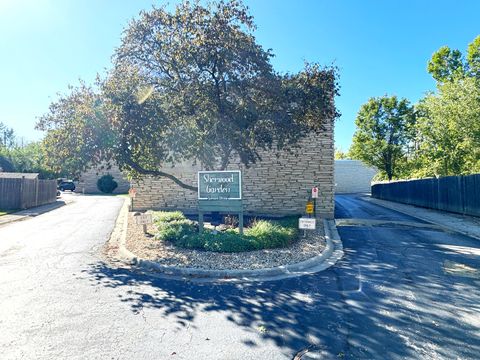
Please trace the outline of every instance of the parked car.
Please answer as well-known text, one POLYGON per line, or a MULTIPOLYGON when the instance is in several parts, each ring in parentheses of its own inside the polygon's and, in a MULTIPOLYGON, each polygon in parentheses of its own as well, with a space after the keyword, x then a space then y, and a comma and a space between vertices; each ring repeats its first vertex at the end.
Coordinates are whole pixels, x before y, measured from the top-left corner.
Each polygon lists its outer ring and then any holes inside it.
POLYGON ((73 181, 62 181, 57 185, 57 189, 61 191, 64 191, 69 190, 73 192, 75 189, 75 185, 73 181))

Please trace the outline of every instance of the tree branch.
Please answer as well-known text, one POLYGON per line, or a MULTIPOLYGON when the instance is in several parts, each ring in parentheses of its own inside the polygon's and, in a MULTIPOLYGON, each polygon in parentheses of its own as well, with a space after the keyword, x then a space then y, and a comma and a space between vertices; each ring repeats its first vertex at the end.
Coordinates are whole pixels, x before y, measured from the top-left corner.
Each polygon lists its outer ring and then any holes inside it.
POLYGON ((198 188, 194 186, 185 183, 173 175, 159 170, 152 170, 146 169, 141 166, 135 162, 129 157, 128 158, 124 158, 125 164, 132 168, 134 170, 141 174, 147 175, 151 175, 156 176, 168 178, 176 184, 185 189, 197 192, 198 188))

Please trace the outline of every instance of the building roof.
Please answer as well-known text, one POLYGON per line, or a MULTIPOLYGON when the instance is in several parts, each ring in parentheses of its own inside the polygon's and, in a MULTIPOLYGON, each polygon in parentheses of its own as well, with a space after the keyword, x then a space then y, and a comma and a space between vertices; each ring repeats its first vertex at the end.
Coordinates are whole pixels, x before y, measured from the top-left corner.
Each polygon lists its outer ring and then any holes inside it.
POLYGON ((38 173, 25 173, 5 172, 0 172, 0 178, 7 178, 16 179, 20 179, 24 177, 27 179, 37 179, 39 175, 38 173))

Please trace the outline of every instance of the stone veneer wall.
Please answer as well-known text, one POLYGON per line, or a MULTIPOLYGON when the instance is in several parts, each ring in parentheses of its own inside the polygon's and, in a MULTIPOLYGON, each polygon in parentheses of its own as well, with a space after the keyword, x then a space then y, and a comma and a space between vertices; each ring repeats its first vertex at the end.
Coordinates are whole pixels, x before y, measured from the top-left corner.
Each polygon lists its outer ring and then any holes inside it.
POLYGON ((370 193, 371 189, 371 183, 378 170, 372 167, 369 167, 359 160, 335 160, 335 193, 370 193))
POLYGON ((76 191, 80 192, 84 191, 86 193, 101 193, 97 187, 97 180, 104 175, 111 174, 118 185, 118 186, 113 193, 125 193, 129 191, 130 185, 129 181, 125 177, 118 167, 119 166, 113 165, 108 169, 106 165, 103 165, 103 167, 101 166, 91 168, 82 174, 78 182, 76 182, 76 191))
MULTIPOLYGON (((242 173, 242 194, 245 213, 250 214, 271 214, 276 215, 299 214, 304 213, 306 202, 313 186, 319 186, 319 197, 316 208, 317 216, 333 218, 334 206, 334 155, 333 126, 327 126, 327 131, 320 135, 311 134, 300 142, 300 148, 292 154, 284 151, 279 153, 273 152, 262 152, 262 161, 247 168, 240 164, 231 164, 227 169, 234 170, 240 169, 242 173)), ((189 213, 196 213, 197 193, 182 188, 165 178, 157 178, 149 176, 140 181, 132 181, 132 186, 138 190, 134 203, 134 210, 159 209, 171 210, 176 209, 189 213)), ((183 164, 172 168, 163 168, 164 171, 172 173, 186 182, 193 185, 197 184, 197 171, 203 169, 183 164)))

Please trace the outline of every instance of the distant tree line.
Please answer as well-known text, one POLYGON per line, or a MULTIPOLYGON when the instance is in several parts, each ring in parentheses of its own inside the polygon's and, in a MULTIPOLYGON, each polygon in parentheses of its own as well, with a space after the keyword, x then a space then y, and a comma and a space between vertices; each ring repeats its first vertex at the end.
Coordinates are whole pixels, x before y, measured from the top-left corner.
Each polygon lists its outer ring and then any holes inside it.
POLYGON ((0 137, 2 138, 0 142, 0 171, 11 172, 30 172, 39 173, 41 178, 54 178, 57 174, 48 169, 45 159, 45 155, 42 150, 41 142, 30 142, 26 144, 19 141, 14 131, 3 123, 0 121, 0 137))
POLYGON ((445 46, 436 51, 428 63, 427 70, 437 82, 437 90, 428 94, 415 105, 411 105, 407 99, 400 99, 395 96, 373 97, 361 107, 355 120, 356 130, 347 157, 361 160, 369 165, 377 167, 380 171, 379 177, 385 179, 411 178, 480 173, 480 36, 477 36, 469 45, 465 56, 458 50, 453 50, 445 46))

